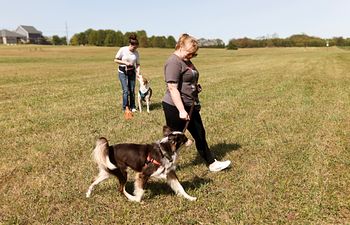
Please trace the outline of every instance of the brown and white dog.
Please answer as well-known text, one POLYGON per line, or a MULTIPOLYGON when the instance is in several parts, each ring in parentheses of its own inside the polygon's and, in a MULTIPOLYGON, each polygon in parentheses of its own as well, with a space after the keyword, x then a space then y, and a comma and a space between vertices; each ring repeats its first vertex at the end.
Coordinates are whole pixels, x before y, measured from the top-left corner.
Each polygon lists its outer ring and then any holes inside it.
POLYGON ((142 75, 138 75, 137 78, 139 82, 140 86, 139 85, 138 100, 138 106, 141 113, 142 111, 142 103, 143 101, 146 102, 147 110, 148 114, 150 112, 149 107, 152 94, 152 90, 150 87, 149 81, 144 77, 142 75))
POLYGON ((98 166, 99 173, 95 180, 90 186, 86 194, 86 197, 90 197, 94 186, 113 175, 115 175, 118 179, 120 184, 119 191, 125 195, 130 201, 140 202, 144 193, 144 186, 150 177, 162 178, 166 179, 169 186, 173 189, 175 193, 191 201, 197 200, 193 197, 187 194, 178 180, 175 171, 177 154, 182 147, 191 145, 192 141, 187 138, 182 132, 172 132, 168 127, 164 126, 163 128, 164 138, 157 142, 152 144, 143 144, 123 143, 109 146, 108 141, 102 137, 97 140, 95 149, 93 151, 93 157, 98 166), (127 169, 128 167, 136 171, 136 174, 134 186, 134 195, 129 194, 125 189, 125 187, 127 180, 127 169))

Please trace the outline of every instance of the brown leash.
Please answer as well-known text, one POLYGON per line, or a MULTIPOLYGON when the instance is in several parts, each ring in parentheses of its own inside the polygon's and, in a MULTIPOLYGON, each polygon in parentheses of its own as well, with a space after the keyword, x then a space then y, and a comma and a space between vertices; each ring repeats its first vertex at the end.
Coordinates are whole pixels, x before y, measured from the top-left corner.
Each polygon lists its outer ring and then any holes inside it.
POLYGON ((183 134, 187 129, 191 118, 192 112, 193 114, 194 105, 195 101, 193 99, 189 114, 189 120, 187 120, 185 126, 183 130, 183 134))

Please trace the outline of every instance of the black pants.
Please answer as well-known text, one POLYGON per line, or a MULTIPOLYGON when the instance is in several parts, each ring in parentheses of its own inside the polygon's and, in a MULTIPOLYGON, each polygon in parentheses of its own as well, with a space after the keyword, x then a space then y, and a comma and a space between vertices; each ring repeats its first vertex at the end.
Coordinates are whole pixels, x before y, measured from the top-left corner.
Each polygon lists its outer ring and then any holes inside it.
MULTIPOLYGON (((194 109, 192 113, 190 122, 187 129, 195 140, 197 150, 201 157, 205 160, 208 165, 214 162, 214 157, 207 144, 205 130, 201 118, 200 114, 198 110, 194 109)), ((167 126, 169 126, 172 130, 177 131, 181 131, 185 128, 186 120, 180 119, 178 110, 175 106, 162 102, 164 112, 167 126)), ((189 113, 190 107, 185 106, 185 110, 189 113)))

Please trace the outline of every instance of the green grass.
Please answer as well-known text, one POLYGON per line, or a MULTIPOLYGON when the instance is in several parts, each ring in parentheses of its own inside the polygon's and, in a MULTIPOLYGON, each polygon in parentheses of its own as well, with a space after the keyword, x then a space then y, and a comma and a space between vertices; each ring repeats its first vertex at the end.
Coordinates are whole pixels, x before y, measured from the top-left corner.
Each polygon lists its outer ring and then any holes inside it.
MULTIPOLYGON (((2 131, 0 159, 0 223, 5 224, 270 224, 350 224, 350 52, 335 48, 287 48, 245 49, 234 51, 211 49, 200 49, 198 57, 193 60, 200 72, 202 110, 202 114, 210 146, 219 159, 230 159, 233 163, 232 169, 218 173, 209 173, 193 146, 180 152, 179 167, 177 173, 185 189, 190 195, 198 197, 197 202, 190 202, 174 195, 170 188, 162 181, 151 181, 147 186, 143 204, 132 203, 116 190, 117 179, 111 179, 97 186, 90 199, 85 199, 85 193, 97 171, 90 157, 96 138, 104 135, 112 143, 125 142, 148 143, 161 139, 161 127, 165 122, 160 103, 165 90, 163 75, 163 65, 172 50, 166 49, 140 49, 143 74, 150 79, 154 93, 151 113, 136 113, 132 121, 124 121, 121 109, 121 90, 113 59, 117 49, 100 47, 6 46, 0 46, 0 127, 2 131)), ((133 183, 129 182, 127 189, 132 190, 133 183)), ((131 172, 130 181, 134 178, 131 172)))

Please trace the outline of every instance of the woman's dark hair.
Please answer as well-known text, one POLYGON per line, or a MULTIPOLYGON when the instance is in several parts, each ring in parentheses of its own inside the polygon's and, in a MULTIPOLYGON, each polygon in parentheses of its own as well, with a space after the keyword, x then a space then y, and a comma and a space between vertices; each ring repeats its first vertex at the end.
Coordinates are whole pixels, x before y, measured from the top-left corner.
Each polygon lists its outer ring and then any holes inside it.
POLYGON ((129 37, 129 44, 133 45, 137 45, 138 47, 139 43, 137 39, 137 35, 133 33, 133 35, 132 33, 129 37))

